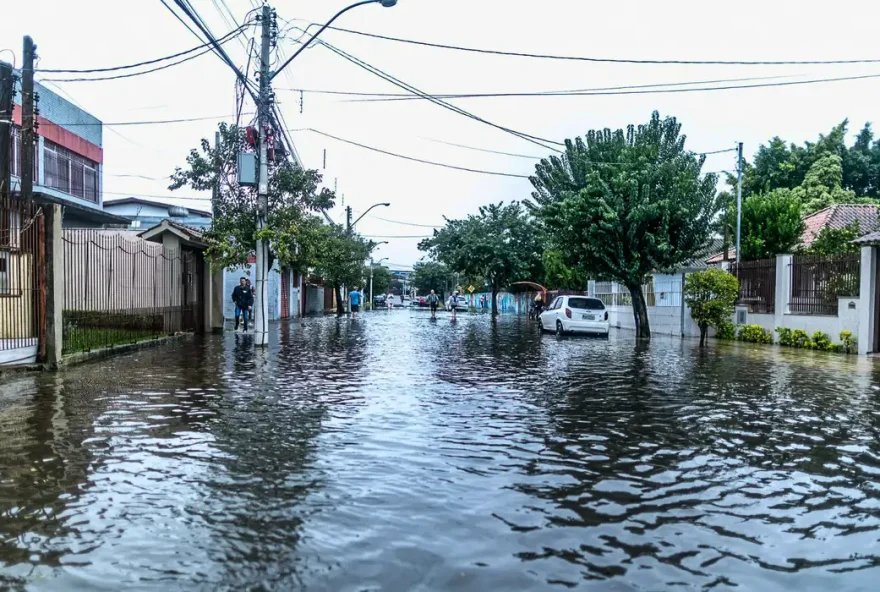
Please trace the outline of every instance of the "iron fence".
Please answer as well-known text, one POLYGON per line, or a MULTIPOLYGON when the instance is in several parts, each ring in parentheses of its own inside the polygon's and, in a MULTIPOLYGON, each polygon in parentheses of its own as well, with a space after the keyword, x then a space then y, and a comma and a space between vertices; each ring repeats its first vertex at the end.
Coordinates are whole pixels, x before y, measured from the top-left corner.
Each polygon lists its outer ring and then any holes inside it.
POLYGON ((789 308, 792 313, 836 316, 838 312, 838 297, 858 297, 860 289, 860 253, 824 256, 795 255, 790 265, 790 277, 791 285, 789 308))
POLYGON ((776 266, 776 259, 764 259, 730 264, 730 273, 737 277, 739 284, 739 290, 736 305, 748 306, 749 313, 764 314, 773 314, 775 310, 776 266))
POLYGON ((204 297, 201 277, 204 266, 201 254, 183 250, 169 250, 159 244, 148 242, 125 231, 115 231, 70 229, 64 231, 64 257, 65 273, 63 327, 63 354, 88 351, 181 333, 201 330, 204 297))
POLYGON ((11 197, 0 198, 0 351, 16 351, 4 364, 40 360, 45 353, 46 292, 44 222, 42 211, 36 204, 11 197))
MULTIPOLYGON (((676 286, 674 282, 665 282, 655 288, 655 282, 652 278, 641 287, 645 298, 646 306, 653 307, 660 305, 666 305, 680 295, 680 282, 676 286)), ((599 299, 607 306, 632 306, 632 295, 625 286, 612 282, 597 282, 595 286, 595 293, 590 295, 599 299)))

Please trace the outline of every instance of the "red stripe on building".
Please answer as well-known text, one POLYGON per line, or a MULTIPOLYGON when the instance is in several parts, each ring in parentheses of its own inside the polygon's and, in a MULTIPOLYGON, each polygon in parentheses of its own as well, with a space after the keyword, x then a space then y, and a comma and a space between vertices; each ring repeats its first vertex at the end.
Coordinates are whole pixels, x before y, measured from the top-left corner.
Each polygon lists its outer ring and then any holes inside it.
MULTIPOLYGON (((38 116, 38 121, 39 125, 38 134, 45 139, 61 146, 72 152, 99 164, 103 164, 103 149, 96 145, 59 126, 42 116, 38 116)), ((13 123, 21 127, 21 108, 13 110, 13 123)))

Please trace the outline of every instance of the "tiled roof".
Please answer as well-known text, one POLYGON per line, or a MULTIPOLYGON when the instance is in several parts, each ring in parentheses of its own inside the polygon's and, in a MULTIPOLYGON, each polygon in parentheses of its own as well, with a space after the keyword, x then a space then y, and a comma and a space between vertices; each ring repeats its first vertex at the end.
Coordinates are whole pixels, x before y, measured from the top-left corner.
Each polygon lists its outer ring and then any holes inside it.
POLYGON ((802 244, 807 247, 813 242, 823 228, 842 229, 858 221, 861 232, 870 233, 878 229, 880 212, 880 206, 869 204, 837 204, 804 218, 806 229, 802 236, 802 244))
MULTIPOLYGON (((836 204, 805 217, 804 222, 806 227, 801 237, 801 246, 809 246, 824 228, 840 229, 849 226, 858 221, 861 232, 866 233, 873 233, 880 228, 880 206, 871 204, 836 204)), ((707 263, 716 263, 722 260, 722 253, 717 253, 712 257, 708 259, 707 263)), ((729 259, 735 259, 735 247, 730 250, 729 259)), ((868 238, 864 235, 859 241, 868 238)))
POLYGON ((695 258, 682 264, 681 269, 704 269, 709 267, 706 257, 723 249, 723 238, 719 237, 710 239, 710 242, 699 252, 695 258))

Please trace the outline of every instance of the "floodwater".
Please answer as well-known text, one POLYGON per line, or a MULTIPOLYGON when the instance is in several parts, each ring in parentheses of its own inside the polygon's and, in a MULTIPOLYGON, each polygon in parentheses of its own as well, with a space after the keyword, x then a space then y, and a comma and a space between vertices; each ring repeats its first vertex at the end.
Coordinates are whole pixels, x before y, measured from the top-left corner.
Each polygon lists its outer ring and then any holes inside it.
POLYGON ((227 334, 129 354, 51 375, 23 375, 0 384, 0 590, 339 590, 343 591, 696 590, 877 590, 880 580, 880 362, 756 346, 720 346, 701 352, 693 343, 661 338, 640 346, 629 333, 613 334, 610 340, 543 336, 525 319, 463 315, 454 326, 445 317, 433 324, 419 311, 365 313, 360 319, 317 318, 274 327, 271 347, 255 352, 248 336, 227 334))

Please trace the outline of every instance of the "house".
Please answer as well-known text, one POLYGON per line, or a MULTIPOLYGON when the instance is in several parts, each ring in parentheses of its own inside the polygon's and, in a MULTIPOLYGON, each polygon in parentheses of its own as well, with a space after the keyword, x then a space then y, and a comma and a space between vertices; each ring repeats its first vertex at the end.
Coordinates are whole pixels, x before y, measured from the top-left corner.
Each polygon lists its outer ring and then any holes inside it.
MULTIPOLYGON (((801 236, 801 247, 809 247, 825 228, 836 229, 843 229, 857 222, 862 233, 870 233, 880 228, 880 206, 872 204, 836 204, 804 217, 805 229, 801 236)), ((723 251, 715 254, 706 261, 710 264, 719 264, 724 260, 723 251)), ((735 246, 728 251, 728 260, 732 261, 736 259, 736 251, 735 246)))
POLYGON ((104 211, 128 219, 132 228, 147 229, 159 224, 166 219, 187 227, 198 229, 206 229, 210 227, 213 217, 211 212, 193 208, 177 206, 165 203, 133 197, 105 201, 103 205, 104 211))
MULTIPOLYGON (((102 209, 103 166, 102 127, 101 121, 39 83, 35 83, 35 92, 39 93, 37 141, 35 148, 34 197, 38 203, 57 203, 64 206, 64 227, 101 227, 107 225, 125 224, 126 220, 102 209)), ((13 196, 20 195, 21 183, 21 104, 14 104, 11 159, 12 180, 11 187, 13 196)), ((21 92, 19 80, 15 96, 20 102, 21 92)))

